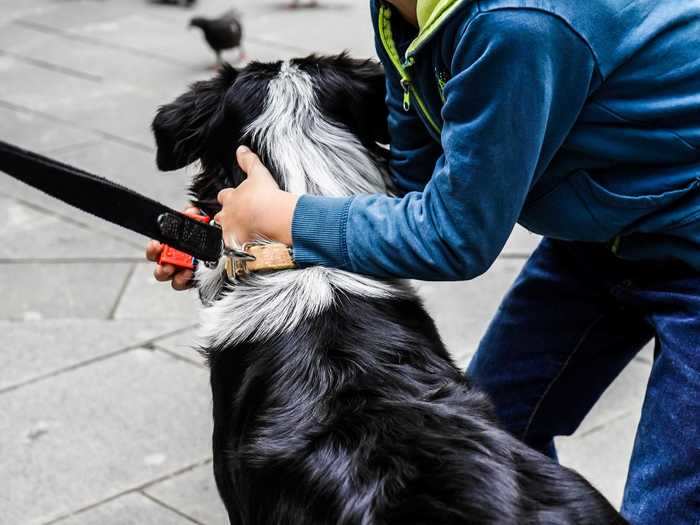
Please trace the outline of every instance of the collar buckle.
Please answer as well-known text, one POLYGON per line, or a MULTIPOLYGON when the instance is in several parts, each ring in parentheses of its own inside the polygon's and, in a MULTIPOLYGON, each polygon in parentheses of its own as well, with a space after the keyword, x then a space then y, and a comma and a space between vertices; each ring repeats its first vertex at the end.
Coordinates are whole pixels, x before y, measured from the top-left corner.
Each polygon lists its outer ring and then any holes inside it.
POLYGON ((226 258, 225 269, 227 276, 231 281, 238 279, 250 273, 247 267, 247 263, 257 260, 255 256, 249 253, 249 247, 255 243, 246 243, 240 249, 234 248, 224 247, 223 254, 226 258))

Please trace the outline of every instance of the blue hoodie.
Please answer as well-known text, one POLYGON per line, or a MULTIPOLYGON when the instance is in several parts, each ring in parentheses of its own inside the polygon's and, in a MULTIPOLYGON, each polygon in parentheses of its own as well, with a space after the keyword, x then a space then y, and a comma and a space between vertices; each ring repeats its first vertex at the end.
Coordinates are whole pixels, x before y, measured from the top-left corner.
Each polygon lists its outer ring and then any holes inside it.
POLYGON ((371 2, 378 52, 387 74, 392 179, 404 194, 401 198, 376 195, 336 198, 301 196, 293 218, 294 257, 299 266, 324 265, 376 276, 444 280, 472 279, 486 271, 501 251, 517 221, 535 233, 559 239, 605 243, 621 258, 649 260, 680 260, 700 270, 700 3, 696 0, 418 0, 420 30, 408 25, 392 8, 376 0, 371 2))

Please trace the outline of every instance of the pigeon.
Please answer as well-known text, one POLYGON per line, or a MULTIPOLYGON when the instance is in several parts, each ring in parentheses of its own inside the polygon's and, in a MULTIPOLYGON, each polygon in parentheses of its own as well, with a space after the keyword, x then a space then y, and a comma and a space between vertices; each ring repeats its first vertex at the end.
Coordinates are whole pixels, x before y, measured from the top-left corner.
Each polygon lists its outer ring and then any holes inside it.
POLYGON ((193 17, 190 22, 190 27, 199 27, 203 32, 204 38, 212 49, 216 54, 218 66, 222 65, 221 52, 227 49, 239 49, 241 56, 242 26, 238 18, 238 14, 235 10, 231 10, 217 18, 209 19, 202 17, 193 17))

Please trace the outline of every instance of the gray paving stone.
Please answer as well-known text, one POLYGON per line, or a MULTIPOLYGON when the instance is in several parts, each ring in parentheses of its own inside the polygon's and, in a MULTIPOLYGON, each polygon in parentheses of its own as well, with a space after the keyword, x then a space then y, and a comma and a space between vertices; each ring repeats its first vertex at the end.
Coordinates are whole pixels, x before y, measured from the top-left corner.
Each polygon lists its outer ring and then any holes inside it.
POLYGON ((527 256, 536 248, 540 241, 541 237, 528 231, 521 226, 517 225, 516 226, 507 243, 502 253, 503 255, 514 256, 514 255, 527 256))
POLYGON ((143 256, 143 249, 139 249, 124 241, 105 236, 98 232, 73 222, 69 222, 56 215, 16 201, 0 194, 0 208, 4 210, 5 219, 0 225, 0 259, 24 259, 28 260, 45 259, 73 259, 86 258, 91 259, 134 258, 143 256))
POLYGON ((52 103, 42 110, 49 111, 63 119, 73 122, 90 129, 95 129, 146 147, 153 148, 154 143, 150 129, 150 125, 156 109, 163 101, 163 97, 129 84, 111 84, 107 83, 106 87, 91 89, 81 97, 66 101, 60 105, 52 103))
POLYGON ((15 0, 2 0, 0 3, 0 8, 5 16, 4 23, 8 24, 17 19, 27 16, 36 16, 41 13, 52 11, 55 7, 50 0, 37 0, 30 2, 18 2, 15 0))
MULTIPOLYGON (((0 319, 17 320, 32 320, 60 318, 106 319, 111 313, 129 274, 134 266, 130 263, 80 263, 56 264, 24 263, 4 266, 0 276, 0 288, 3 292, 3 300, 0 304, 0 319)), ((135 313, 132 317, 138 317, 135 313)))
POLYGON ((556 440, 560 460, 562 464, 572 467, 584 476, 610 500, 618 509, 621 504, 625 481, 639 418, 639 414, 634 414, 623 418, 615 420, 598 431, 590 433, 582 437, 560 438, 556 440))
POLYGON ((128 16, 136 11, 141 13, 147 5, 138 6, 142 9, 134 9, 135 4, 123 1, 117 2, 99 2, 82 0, 66 2, 61 6, 52 10, 46 10, 28 14, 21 18, 21 22, 30 22, 34 24, 39 24, 57 30, 74 33, 83 28, 94 26, 109 26, 121 18, 128 16))
POLYGON ((229 523, 227 514, 218 494, 215 483, 211 464, 207 464, 149 487, 143 490, 148 494, 202 523, 208 525, 221 525, 229 523))
POLYGON ((179 319, 189 323, 195 323, 198 318, 198 300, 196 292, 192 291, 178 292, 173 291, 169 284, 157 282, 153 277, 154 264, 150 263, 139 263, 129 281, 115 314, 115 319, 179 319))
POLYGON ((182 361, 158 352, 135 350, 1 395, 3 408, 0 414, 0 500, 4 522, 15 525, 48 521, 133 489, 206 460, 210 454, 210 396, 206 372, 182 361))
MULTIPOLYGON (((74 145, 84 143, 95 140, 95 136, 87 132, 67 125, 61 124, 41 116, 25 112, 19 112, 0 106, 0 138, 5 141, 29 149, 44 153, 74 145)), ((0 190, 4 187, 5 182, 3 174, 0 183, 0 190)))
MULTIPOLYGON (((22 53, 31 49, 40 49, 57 37, 55 35, 45 32, 40 32, 36 30, 25 27, 22 23, 22 19, 27 19, 32 16, 39 16, 36 11, 25 12, 17 11, 13 14, 13 9, 8 5, 0 1, 0 9, 5 17, 0 24, 1 31, 0 34, 0 50, 3 52, 17 52, 22 53)), ((56 10, 48 4, 44 12, 50 12, 56 10)))
POLYGON ((497 261, 486 274, 473 281, 454 283, 440 283, 416 282, 416 286, 428 310, 434 318, 442 338, 451 353, 460 365, 464 365, 476 348, 500 302, 504 294, 508 290, 523 264, 522 260, 501 259, 497 261))
POLYGON ((0 321, 0 332, 2 336, 0 346, 0 391, 7 389, 97 358, 103 357, 124 349, 144 345, 162 336, 171 334, 183 328, 183 323, 175 321, 132 320, 125 321, 78 320, 49 320, 20 322, 0 321))
POLYGON ((641 351, 636 358, 636 360, 644 363, 651 364, 653 363, 654 355, 654 342, 652 341, 641 351))
POLYGON ((250 17, 247 22, 247 32, 258 41, 264 41, 290 45, 300 49, 302 53, 306 50, 327 53, 336 53, 348 50, 354 55, 360 57, 375 56, 371 19, 367 2, 359 3, 336 1, 338 2, 328 2, 322 8, 292 10, 276 8, 274 4, 269 5, 262 16, 250 17))
POLYGON ((148 145, 152 143, 149 127, 150 123, 149 117, 161 101, 159 97, 139 88, 135 85, 90 80, 59 70, 52 70, 5 55, 0 57, 0 69, 4 79, 0 86, 0 101, 8 103, 37 112, 47 114, 85 128, 97 130, 117 136, 125 140, 148 145), (27 82, 28 77, 34 81, 27 82))
POLYGON ((0 99, 37 111, 44 111, 72 104, 90 95, 90 89, 93 94, 106 93, 109 86, 105 87, 100 84, 59 71, 51 70, 29 63, 8 55, 0 55, 0 71, 3 75, 3 81, 0 85, 0 99))
POLYGON ((635 360, 631 362, 606 391, 593 409, 584 420, 574 436, 585 435, 598 429, 603 428, 610 423, 624 416, 641 412, 642 406, 651 368, 650 364, 635 360))
POLYGON ((168 524, 177 525, 191 525, 192 521, 181 516, 146 497, 141 494, 128 494, 116 499, 58 522, 61 525, 164 525, 168 524))
POLYGON ((160 104, 168 101, 181 93, 191 82, 208 78, 214 74, 213 70, 207 68, 209 62, 202 62, 201 66, 197 64, 172 64, 146 56, 139 55, 122 49, 114 49, 88 44, 76 47, 72 41, 59 37, 54 37, 55 41, 49 49, 40 48, 22 51, 30 56, 40 56, 50 64, 78 70, 95 76, 124 84, 138 86, 139 90, 149 94, 158 99, 160 104))
POLYGON ((196 339, 196 328, 158 339, 154 341, 155 346, 177 355, 182 358, 202 366, 206 366, 205 359, 197 352, 196 348, 197 344, 196 339))

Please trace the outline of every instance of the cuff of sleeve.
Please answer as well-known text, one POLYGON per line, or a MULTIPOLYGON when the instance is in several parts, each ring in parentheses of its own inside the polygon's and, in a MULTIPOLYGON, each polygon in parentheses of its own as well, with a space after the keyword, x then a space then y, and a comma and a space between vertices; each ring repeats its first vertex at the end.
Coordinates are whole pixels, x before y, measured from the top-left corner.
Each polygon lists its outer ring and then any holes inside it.
POLYGON ((318 265, 342 269, 351 269, 347 246, 346 232, 349 209, 354 197, 344 197, 340 198, 303 195, 298 200, 294 213, 292 225, 293 257, 296 264, 301 268, 318 265))

